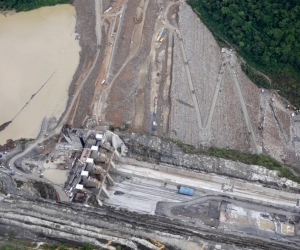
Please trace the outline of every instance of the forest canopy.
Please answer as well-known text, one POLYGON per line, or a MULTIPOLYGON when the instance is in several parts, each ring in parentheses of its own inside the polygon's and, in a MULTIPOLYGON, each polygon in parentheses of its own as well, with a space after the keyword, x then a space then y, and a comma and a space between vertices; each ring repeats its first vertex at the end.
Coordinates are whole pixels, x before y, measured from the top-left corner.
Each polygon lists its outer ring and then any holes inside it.
POLYGON ((63 4, 72 2, 69 0, 0 0, 0 10, 10 10, 15 9, 17 12, 26 11, 32 10, 43 6, 52 6, 58 4, 63 4))
POLYGON ((195 0, 187 0, 191 6, 199 15, 201 19, 213 32, 217 39, 228 41, 236 47, 241 55, 247 60, 250 65, 267 74, 272 78, 272 88, 279 89, 281 94, 289 99, 295 105, 300 106, 300 5, 300 1, 296 0, 195 0))

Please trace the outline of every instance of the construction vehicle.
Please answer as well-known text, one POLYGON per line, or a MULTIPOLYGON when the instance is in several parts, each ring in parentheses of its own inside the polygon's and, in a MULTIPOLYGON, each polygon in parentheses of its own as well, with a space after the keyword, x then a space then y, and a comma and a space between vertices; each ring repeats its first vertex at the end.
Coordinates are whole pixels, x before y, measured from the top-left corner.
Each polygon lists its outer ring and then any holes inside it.
POLYGON ((156 250, 161 250, 165 249, 165 245, 154 239, 151 239, 151 242, 159 248, 156 250))

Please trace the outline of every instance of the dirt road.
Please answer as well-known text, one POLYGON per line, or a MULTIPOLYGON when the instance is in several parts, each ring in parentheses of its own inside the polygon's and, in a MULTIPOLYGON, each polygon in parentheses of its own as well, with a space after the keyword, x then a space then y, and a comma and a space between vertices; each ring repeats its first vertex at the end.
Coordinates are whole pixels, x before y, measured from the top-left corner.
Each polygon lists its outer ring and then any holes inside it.
MULTIPOLYGON (((255 154, 261 153, 260 147, 257 144, 257 140, 254 133, 247 109, 243 95, 241 91, 240 84, 238 80, 237 75, 234 69, 230 68, 231 70, 231 74, 237 91, 239 98, 240 104, 242 108, 244 117, 248 130, 248 131, 251 135, 253 146, 254 152, 252 153, 257 153, 255 154)), ((231 57, 230 64, 234 65, 233 64, 235 63, 231 57)))

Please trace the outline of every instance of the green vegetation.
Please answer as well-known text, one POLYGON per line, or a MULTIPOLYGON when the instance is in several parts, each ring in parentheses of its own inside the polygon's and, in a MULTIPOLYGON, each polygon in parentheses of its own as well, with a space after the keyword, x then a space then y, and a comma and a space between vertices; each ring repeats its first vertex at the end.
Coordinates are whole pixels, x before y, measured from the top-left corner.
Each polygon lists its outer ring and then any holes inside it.
MULTIPOLYGON (((0 250, 20 250, 37 249, 38 244, 35 242, 16 238, 17 235, 15 231, 12 230, 8 231, 4 230, 6 229, 0 228, 1 234, 5 234, 7 236, 3 237, 0 237, 0 250)), ((45 242, 40 245, 39 245, 38 249, 49 250, 104 250, 107 248, 102 248, 96 247, 89 243, 84 243, 83 246, 74 245, 67 243, 57 242, 59 243, 47 243, 45 242)), ((117 250, 121 250, 123 248, 117 244, 116 248, 117 250)), ((116 244, 112 244, 112 246, 115 245, 116 244)))
POLYGON ((58 243, 51 245, 45 243, 41 245, 40 248, 46 250, 77 250, 92 250, 94 249, 91 244, 86 244, 82 247, 76 247, 68 245, 62 243, 58 243))
POLYGON ((261 154, 253 154, 241 152, 237 150, 229 149, 224 149, 216 148, 212 147, 206 150, 200 150, 195 148, 194 146, 185 144, 178 140, 170 140, 183 149, 185 153, 196 154, 211 156, 227 159, 229 160, 241 162, 245 164, 253 165, 257 165, 265 167, 271 170, 276 170, 280 172, 280 176, 296 182, 300 184, 300 177, 294 175, 287 167, 291 167, 283 164, 271 157, 267 155, 261 154))
POLYGON ((69 0, 0 0, 0 10, 10 10, 15 9, 17 12, 26 11, 32 10, 40 7, 47 6, 52 6, 58 4, 63 4, 70 3, 73 1, 69 0))
POLYGON ((84 244, 84 246, 79 249, 81 250, 93 250, 94 249, 92 245, 90 244, 86 244, 88 243, 84 244))
POLYGON ((113 125, 109 125, 109 130, 113 131, 114 133, 115 129, 117 131, 125 131, 129 129, 129 125, 127 123, 123 123, 120 127, 114 126, 113 125))
MULTIPOLYGON (((16 235, 14 231, 9 231, 7 237, 1 238, 0 239, 0 250, 22 250, 33 249, 37 248, 38 244, 35 242, 28 242, 28 241, 15 238, 16 235)), ((98 247, 94 247, 94 246, 88 243, 86 243, 82 246, 74 246, 69 244, 61 243, 54 243, 50 244, 48 243, 44 243, 40 245, 38 249, 51 250, 105 250, 103 249, 98 247)), ((117 246, 116 248, 120 250, 121 250, 121 246, 117 246)))
POLYGON ((20 143, 20 144, 23 150, 24 149, 25 149, 27 143, 32 141, 35 139, 29 138, 22 138, 17 141, 20 143))
MULTIPOLYGON (((300 68, 300 2, 293 0, 266 0, 262 1, 254 0, 189 0, 187 1, 199 16, 204 23, 208 26, 219 41, 228 41, 234 45, 248 62, 252 66, 269 75, 272 80, 272 88, 279 89, 281 94, 288 99, 295 105, 300 106, 300 73, 298 69, 300 68)), ((260 86, 267 86, 265 81, 247 66, 242 67, 247 75, 260 86)))
POLYGON ((49 199, 56 200, 56 191, 53 186, 47 183, 38 181, 34 181, 33 183, 33 187, 38 191, 41 197, 45 199, 49 199))
POLYGON ((20 144, 27 144, 25 143, 35 140, 31 138, 22 138, 18 140, 20 144))
POLYGON ((24 182, 19 180, 15 180, 18 188, 20 188, 24 183, 24 182))
POLYGON ((263 76, 257 73, 247 64, 242 64, 241 67, 242 69, 251 81, 255 83, 260 87, 268 89, 271 87, 269 81, 263 76))
POLYGON ((2 246, 1 245, 0 250, 17 250, 26 249, 21 247, 7 246, 2 246))

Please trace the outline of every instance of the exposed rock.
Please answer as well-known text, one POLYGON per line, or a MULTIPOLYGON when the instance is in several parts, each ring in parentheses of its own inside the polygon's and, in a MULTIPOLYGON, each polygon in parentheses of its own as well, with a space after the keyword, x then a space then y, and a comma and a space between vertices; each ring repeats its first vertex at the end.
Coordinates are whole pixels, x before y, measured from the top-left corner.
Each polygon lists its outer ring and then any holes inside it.
MULTIPOLYGON (((22 184, 20 188, 20 190, 32 195, 39 195, 39 193, 37 189, 33 187, 33 185, 29 182, 25 182, 27 183, 22 184)), ((18 185, 18 182, 17 183, 18 185)))
POLYGON ((177 145, 170 141, 162 139, 158 137, 133 133, 125 133, 120 136, 128 148, 128 156, 151 162, 158 162, 181 167, 195 171, 211 173, 252 181, 257 181, 268 185, 289 188, 295 190, 300 190, 300 186, 298 183, 288 180, 285 178, 280 178, 280 174, 278 171, 270 170, 264 167, 253 165, 249 165, 220 158, 196 154, 187 154, 177 145))
POLYGON ((28 200, 13 195, 3 199, 0 208, 0 235, 9 230, 15 231, 15 237, 26 239, 44 240, 50 239, 56 241, 68 242, 76 245, 80 245, 84 243, 89 243, 97 247, 108 249, 116 249, 115 247, 119 245, 125 249, 157 249, 152 239, 165 245, 165 249, 173 250, 178 249, 202 249, 206 250, 213 249, 235 250, 244 249, 272 249, 276 250, 287 249, 298 249, 297 236, 288 238, 283 241, 272 240, 260 237, 255 237, 255 240, 250 236, 233 232, 221 232, 212 228, 205 228, 190 226, 183 222, 158 216, 141 214, 127 211, 122 209, 116 210, 106 207, 97 208, 97 209, 80 206, 73 204, 58 204, 54 202, 42 200, 28 200), (111 245, 105 245, 111 240, 111 245), (222 248, 215 248, 217 244, 222 248))

